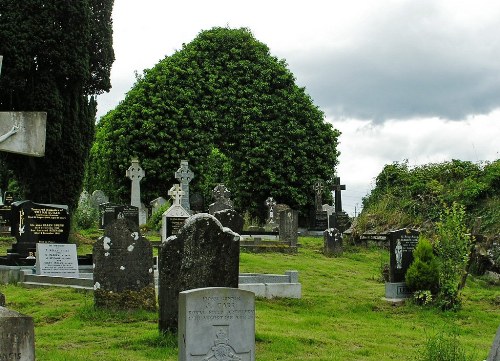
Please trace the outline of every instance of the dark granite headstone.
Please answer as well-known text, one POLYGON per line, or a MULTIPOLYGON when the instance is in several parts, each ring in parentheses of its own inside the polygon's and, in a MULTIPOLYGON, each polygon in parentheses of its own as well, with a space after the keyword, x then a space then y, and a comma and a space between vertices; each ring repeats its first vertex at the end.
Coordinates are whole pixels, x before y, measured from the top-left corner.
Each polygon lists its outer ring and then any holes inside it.
POLYGON ((190 207, 192 212, 195 213, 200 213, 205 211, 204 207, 204 199, 201 193, 194 193, 190 195, 190 207))
POLYGON ((38 204, 28 200, 24 201, 15 202, 11 205, 12 209, 11 234, 15 237, 17 242, 12 245, 12 249, 7 251, 8 255, 12 257, 27 257, 30 253, 36 251, 36 243, 68 243, 70 227, 70 219, 67 206, 63 205, 38 204))
POLYGON ((10 232, 11 220, 11 205, 7 205, 3 204, 5 205, 0 205, 0 231, 6 232, 10 232))
POLYGON ((99 228, 104 229, 109 225, 114 222, 118 219, 127 219, 139 225, 139 211, 138 207, 133 206, 129 205, 119 205, 111 203, 104 203, 99 206, 100 217, 99 228))
POLYGON ((298 239, 298 211, 290 209, 285 209, 279 213, 279 237, 280 241, 287 243, 292 247, 296 247, 298 239))
POLYGON ((331 214, 329 217, 329 224, 331 228, 335 228, 339 230, 342 233, 346 231, 351 225, 351 222, 349 217, 347 213, 345 212, 338 212, 331 214))
POLYGON ((138 224, 126 219, 119 219, 107 226, 103 236, 94 245, 93 249, 94 271, 94 292, 95 306, 100 307, 118 309, 147 309, 152 310, 156 309, 153 266, 153 256, 152 247, 149 241, 141 236, 138 224))
POLYGON ((3 307, 5 306, 6 302, 5 296, 4 294, 0 292, 0 306, 3 307))
POLYGON ((341 255, 343 252, 342 233, 338 230, 334 228, 331 228, 324 231, 324 249, 323 251, 325 255, 341 255))
POLYGON ((328 227, 328 215, 326 211, 315 211, 314 216, 312 228, 312 230, 319 231, 323 231, 327 229, 328 227))
POLYGON ((390 244, 390 282, 404 282, 406 273, 413 260, 413 251, 418 243, 419 233, 417 230, 405 229, 394 231, 388 233, 388 237, 390 244))
POLYGON ((7 190, 4 194, 4 196, 3 201, 4 205, 10 206, 13 202, 14 204, 14 196, 12 192, 8 191, 7 190))
POLYGON ((173 235, 177 235, 179 231, 183 226, 188 218, 189 217, 182 216, 178 216, 180 217, 165 217, 166 225, 166 238, 167 238, 173 235))
POLYGON ((4 307, 0 307, 0 360, 17 361, 35 361, 35 344, 34 325, 33 318, 8 309, 4 307))
POLYGON ((224 231, 222 225, 214 216, 204 213, 199 213, 189 218, 177 235, 171 237, 161 244, 159 253, 159 328, 161 332, 177 329, 178 305, 179 292, 196 288, 213 287, 238 287, 239 265, 239 236, 230 230, 224 231))
POLYGON ((486 361, 500 361, 500 326, 498 329, 487 359, 486 361))
POLYGON ((239 213, 232 209, 227 209, 221 211, 215 212, 214 215, 220 222, 223 226, 229 228, 234 232, 240 234, 243 230, 244 221, 242 216, 239 213))

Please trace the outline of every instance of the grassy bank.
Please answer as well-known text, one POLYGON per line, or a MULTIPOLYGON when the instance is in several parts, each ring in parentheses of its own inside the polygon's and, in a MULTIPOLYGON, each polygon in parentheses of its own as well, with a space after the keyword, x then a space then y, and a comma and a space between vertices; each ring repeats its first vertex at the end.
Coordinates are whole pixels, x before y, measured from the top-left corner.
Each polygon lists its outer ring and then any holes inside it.
MULTIPOLYGON (((440 332, 456 332, 463 347, 470 353, 475 353, 477 361, 485 359, 500 321, 500 302, 499 289, 478 278, 470 278, 464 291, 464 302, 462 310, 455 313, 411 305, 393 306, 381 300, 384 293, 384 285, 380 280, 380 267, 388 258, 387 252, 376 249, 349 249, 342 257, 328 258, 321 254, 322 239, 300 238, 302 247, 297 255, 241 253, 240 272, 282 273, 286 270, 298 270, 302 289, 302 299, 256 300, 256 360, 414 360, 417 353, 428 337, 440 332)), ((37 360, 135 360, 177 360, 176 335, 158 336, 156 313, 142 312, 125 313, 94 310, 92 293, 56 288, 27 290, 14 285, 2 285, 0 289, 6 296, 8 308, 33 316, 35 321, 37 360)))

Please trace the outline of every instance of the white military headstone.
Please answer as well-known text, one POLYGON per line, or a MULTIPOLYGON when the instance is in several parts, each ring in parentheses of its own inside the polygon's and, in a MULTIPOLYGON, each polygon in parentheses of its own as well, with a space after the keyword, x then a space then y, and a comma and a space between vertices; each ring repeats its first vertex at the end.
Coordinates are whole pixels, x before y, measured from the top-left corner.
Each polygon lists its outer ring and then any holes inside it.
POLYGON ((232 288, 201 288, 185 291, 179 293, 178 340, 179 355, 178 360, 183 361, 221 360, 228 361, 236 360, 245 361, 255 361, 255 296, 253 292, 232 288))
POLYGON ((76 245, 73 244, 36 243, 36 273, 39 275, 44 275, 60 277, 69 277, 78 278, 79 274, 76 245))

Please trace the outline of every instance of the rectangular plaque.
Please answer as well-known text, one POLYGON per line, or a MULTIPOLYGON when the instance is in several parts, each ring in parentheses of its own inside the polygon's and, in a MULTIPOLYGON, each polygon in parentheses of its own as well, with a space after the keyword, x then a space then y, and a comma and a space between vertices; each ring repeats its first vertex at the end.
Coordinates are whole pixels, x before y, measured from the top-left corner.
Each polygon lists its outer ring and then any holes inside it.
POLYGON ((187 217, 166 217, 167 228, 167 235, 166 233, 167 238, 173 235, 177 235, 179 231, 182 227, 186 221, 187 217))
POLYGON ((418 231, 409 229, 403 229, 387 233, 390 243, 390 282, 404 282, 405 278, 406 272, 413 261, 413 251, 418 243, 419 233, 418 231))
POLYGON ((79 275, 76 244, 59 244, 37 243, 36 248, 36 274, 63 277, 71 277, 78 278, 79 275))
POLYGON ((8 152, 38 157, 43 157, 45 153, 46 125, 47 113, 43 112, 0 112, 0 137, 5 135, 6 139, 0 143, 0 151, 8 152))

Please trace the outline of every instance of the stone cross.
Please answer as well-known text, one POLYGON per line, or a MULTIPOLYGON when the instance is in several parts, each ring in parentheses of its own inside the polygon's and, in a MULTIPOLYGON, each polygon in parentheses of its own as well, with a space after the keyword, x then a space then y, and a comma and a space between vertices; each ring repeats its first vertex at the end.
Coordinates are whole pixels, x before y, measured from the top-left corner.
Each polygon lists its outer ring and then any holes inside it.
POLYGON ((185 192, 184 192, 179 184, 174 184, 170 189, 168 192, 168 195, 172 197, 173 201, 174 201, 173 206, 182 206, 182 199, 185 194, 185 192))
POLYGON ((269 218, 268 223, 270 223, 274 222, 274 206, 276 205, 276 201, 271 197, 268 197, 266 200, 266 204, 269 208, 269 218))
POLYGON ((139 162, 137 158, 133 158, 131 162, 132 162, 131 166, 126 170, 126 176, 132 181, 131 194, 131 205, 137 207, 141 210, 140 187, 140 182, 145 175, 144 170, 140 167, 139 162))
POLYGON ((313 188, 315 192, 315 201, 316 211, 322 211, 322 195, 324 187, 323 183, 321 180, 317 180, 319 181, 316 181, 313 187, 313 188))
POLYGON ((340 184, 340 177, 334 177, 333 182, 333 189, 335 193, 335 213, 342 212, 342 211, 341 190, 346 190, 346 186, 340 184))
POLYGON ((181 160, 180 168, 175 172, 175 177, 180 183, 182 190, 185 195, 182 200, 182 206, 185 210, 190 211, 189 192, 189 185, 190 181, 194 178, 194 173, 189 169, 187 160, 181 160))
POLYGON ((213 198, 217 201, 221 201, 228 200, 230 197, 231 193, 224 184, 219 184, 213 189, 212 194, 213 198))

